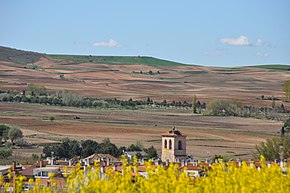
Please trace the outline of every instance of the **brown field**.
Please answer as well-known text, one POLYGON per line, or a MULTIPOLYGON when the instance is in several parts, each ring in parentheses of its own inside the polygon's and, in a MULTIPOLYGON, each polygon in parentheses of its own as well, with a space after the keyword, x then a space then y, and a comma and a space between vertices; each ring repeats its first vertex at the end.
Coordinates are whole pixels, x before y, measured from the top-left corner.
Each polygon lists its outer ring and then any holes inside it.
MULTIPOLYGON (((29 65, 18 64, 0 61, 0 89, 10 89, 25 90, 29 83, 44 85, 52 94, 57 90, 68 90, 82 95, 101 98, 136 99, 147 99, 147 97, 160 101, 164 100, 191 101, 194 94, 203 102, 218 98, 239 100, 243 103, 261 106, 271 106, 271 101, 263 101, 254 99, 262 95, 269 96, 282 97, 282 85, 284 81, 290 79, 289 71, 249 68, 225 68, 194 66, 148 66, 140 64, 111 64, 77 63, 73 61, 52 59, 43 56, 37 63, 39 70, 28 69, 29 65), (149 70, 161 73, 152 75, 132 72, 148 72, 149 70), (60 78, 59 74, 64 74, 64 79, 60 78)), ((174 109, 152 109, 148 108, 139 110, 104 110, 69 108, 48 106, 32 104, 0 103, 0 123, 6 123, 18 126, 23 130, 26 140, 38 144, 56 141, 66 137, 77 139, 94 139, 99 142, 106 137, 110 138, 113 143, 126 146, 139 140, 147 147, 152 144, 160 151, 160 134, 166 131, 175 125, 187 136, 187 151, 195 157, 205 158, 218 154, 228 155, 243 158, 251 158, 251 152, 257 143, 275 135, 283 124, 279 122, 249 118, 225 117, 217 117, 192 115, 189 110, 174 109), (51 123, 48 119, 48 115, 54 115, 57 119, 51 123), (75 115, 82 118, 78 120, 74 119, 75 115)), ((289 103, 283 103, 286 108, 290 108, 289 103)))
POLYGON ((159 101, 164 99, 168 100, 185 101, 183 100, 191 101, 193 94, 196 94, 200 100, 206 101, 218 98, 237 99, 244 103, 270 105, 271 101, 258 101, 253 99, 262 95, 271 96, 282 97, 282 85, 284 81, 290 79, 290 74, 288 71, 253 68, 225 68, 194 66, 148 66, 140 64, 106 64, 84 63, 76 63, 75 61, 51 59, 44 57, 34 64, 40 65, 38 70, 24 68, 25 65, 0 61, 0 89, 26 89, 28 83, 40 84, 53 91, 66 89, 80 94, 84 96, 89 96, 103 98, 112 98, 116 97, 122 99, 145 99, 149 97, 159 101), (151 75, 147 74, 133 73, 133 71, 138 72, 148 72, 150 69, 154 72, 160 71, 160 74, 151 75), (60 74, 64 74, 65 80, 59 77, 60 74))
POLYGON ((57 107, 41 105, 13 103, 0 103, 0 122, 16 125, 21 127, 27 141, 40 144, 50 142, 54 142, 67 137, 80 140, 89 139, 97 140, 99 142, 108 136, 114 144, 127 146, 140 140, 146 148, 153 144, 160 152, 161 148, 161 134, 165 132, 175 125, 187 136, 187 148, 189 153, 198 158, 204 158, 219 154, 233 156, 243 158, 251 158, 251 153, 254 149, 255 145, 265 139, 276 135, 282 123, 273 121, 261 120, 250 118, 226 117, 198 116, 190 114, 191 111, 163 109, 158 110, 154 109, 130 110, 107 110, 85 109, 57 107), (48 115, 54 115, 56 119, 52 122, 48 120, 48 115), (81 119, 73 119, 78 115, 81 119))

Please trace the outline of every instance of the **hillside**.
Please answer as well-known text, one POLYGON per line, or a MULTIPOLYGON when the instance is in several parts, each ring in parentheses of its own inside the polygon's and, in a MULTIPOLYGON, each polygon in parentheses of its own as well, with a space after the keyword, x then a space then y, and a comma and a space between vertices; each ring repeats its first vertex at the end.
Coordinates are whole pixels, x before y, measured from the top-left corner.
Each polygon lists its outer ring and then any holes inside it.
POLYGON ((0 89, 13 89, 22 90, 26 89, 28 83, 40 84, 45 86, 48 90, 54 93, 58 90, 68 90, 86 96, 90 96, 103 98, 138 99, 146 99, 148 96, 154 100, 164 100, 189 101, 192 99, 192 95, 196 94, 199 99, 207 101, 217 98, 222 98, 237 99, 245 103, 249 103, 270 105, 270 101, 254 100, 262 95, 271 96, 282 97, 282 85, 284 81, 290 79, 290 73, 286 70, 287 66, 283 66, 273 65, 237 68, 223 68, 186 65, 179 63, 148 57, 91 56, 48 55, 0 47, 0 89))
MULTIPOLYGON (((57 91, 66 90, 83 96, 129 100, 130 98, 134 100, 139 99, 145 100, 149 97, 154 101, 182 102, 186 101, 190 103, 194 94, 202 102, 208 102, 217 99, 234 99, 246 104, 257 106, 271 107, 272 100, 260 100, 262 94, 266 98, 271 96, 282 97, 282 85, 284 81, 290 79, 290 71, 283 70, 251 67, 235 68, 222 68, 186 65, 170 62, 148 57, 113 57, 46 55, 0 47, 0 90, 26 90, 29 83, 45 86, 50 94, 54 96, 57 91)), ((250 159, 256 144, 270 137, 277 135, 277 131, 281 128, 282 122, 251 118, 229 117, 220 117, 192 115, 191 109, 154 108, 146 107, 135 110, 121 109, 103 109, 64 107, 36 104, 11 102, 0 102, 0 122, 19 126, 22 130, 27 141, 38 144, 56 142, 65 137, 81 140, 86 139, 93 139, 99 142, 107 137, 120 146, 127 146, 140 140, 145 146, 154 145, 160 152, 160 135, 166 130, 175 125, 187 135, 188 153, 198 157, 206 158, 210 156, 222 154, 250 159), (53 122, 47 119, 52 115, 56 118, 53 122)), ((283 103, 286 109, 290 109, 289 103, 283 103)), ((276 101, 276 106, 281 105, 282 101, 276 101)))
POLYGON ((152 57, 142 56, 95 56, 75 55, 47 55, 53 58, 67 60, 72 60, 80 62, 85 62, 109 64, 142 64, 152 66, 180 66, 187 65, 181 63, 165 60, 160 59, 152 57))
POLYGON ((22 51, 23 50, 14 49, 6 47, 0 46, 0 61, 15 62, 13 63, 24 64, 37 62, 40 58, 44 56, 45 55, 34 52, 22 51))
POLYGON ((247 67, 258 68, 268 69, 279 70, 285 70, 290 71, 290 65, 274 64, 269 64, 267 65, 263 65, 249 66, 247 67))

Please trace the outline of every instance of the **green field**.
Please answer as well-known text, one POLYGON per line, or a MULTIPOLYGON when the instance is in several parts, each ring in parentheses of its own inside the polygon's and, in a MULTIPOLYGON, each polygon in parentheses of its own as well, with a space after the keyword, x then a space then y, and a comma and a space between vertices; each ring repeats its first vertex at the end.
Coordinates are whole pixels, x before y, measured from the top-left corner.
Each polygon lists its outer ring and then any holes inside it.
POLYGON ((264 65, 250 66, 247 67, 261 68, 266 69, 283 70, 289 70, 290 72, 290 65, 274 64, 270 64, 268 65, 264 65))
POLYGON ((165 60, 164 60, 152 57, 142 56, 95 56, 75 55, 47 55, 50 57, 58 59, 73 60, 81 62, 106 63, 104 64, 143 64, 153 66, 183 66, 188 64, 186 64, 181 63, 165 60))

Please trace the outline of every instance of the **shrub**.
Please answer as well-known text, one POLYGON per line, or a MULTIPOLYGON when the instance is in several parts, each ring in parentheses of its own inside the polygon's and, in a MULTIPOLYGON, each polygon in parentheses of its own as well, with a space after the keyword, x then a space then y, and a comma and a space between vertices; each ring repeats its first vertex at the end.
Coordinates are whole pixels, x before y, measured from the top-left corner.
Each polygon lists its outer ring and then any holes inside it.
POLYGON ((23 136, 23 134, 21 130, 17 128, 11 128, 8 132, 8 137, 11 141, 13 144, 14 140, 24 137, 23 136))
MULTIPOLYGON (((277 137, 273 137, 275 138, 268 139, 264 142, 263 142, 258 145, 256 145, 256 150, 253 155, 254 155, 254 157, 258 158, 262 155, 263 156, 268 160, 272 160, 273 161, 276 159, 280 159, 279 150, 280 152, 280 139, 277 137)), ((282 144, 284 149, 283 150, 284 157, 290 157, 290 136, 285 136, 284 138, 283 136, 282 144)))
POLYGON ((12 149, 10 148, 4 147, 0 147, 0 158, 2 159, 6 159, 12 155, 12 149))
POLYGON ((238 102, 231 100, 213 100, 215 101, 211 101, 207 106, 206 114, 208 115, 219 116, 236 116, 240 115, 241 111, 241 106, 238 102))
POLYGON ((49 119, 51 122, 56 119, 55 118, 55 117, 51 115, 50 114, 49 119))
POLYGON ((27 141, 22 138, 17 139, 15 141, 15 145, 20 146, 30 146, 31 144, 27 142, 27 141))

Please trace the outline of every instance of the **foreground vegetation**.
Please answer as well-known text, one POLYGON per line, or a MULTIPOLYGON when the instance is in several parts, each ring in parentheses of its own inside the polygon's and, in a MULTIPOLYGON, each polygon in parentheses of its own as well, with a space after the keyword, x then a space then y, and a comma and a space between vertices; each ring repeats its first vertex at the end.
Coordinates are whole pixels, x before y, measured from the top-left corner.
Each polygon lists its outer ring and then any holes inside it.
MULTIPOLYGON (((151 162, 146 163, 146 171, 148 175, 146 177, 139 175, 132 175, 133 172, 138 173, 136 160, 133 165, 129 165, 124 158, 123 162, 122 173, 116 172, 111 168, 104 173, 100 172, 100 167, 96 162, 94 166, 87 166, 85 172, 78 164, 69 176, 67 176, 65 188, 57 187, 57 181, 50 174, 50 184, 46 187, 41 188, 40 181, 36 180, 34 188, 29 192, 45 192, 47 193, 54 192, 127 192, 133 193, 134 192, 143 193, 148 192, 165 193, 176 192, 180 193, 185 192, 274 192, 285 193, 290 191, 290 180, 289 167, 284 169, 288 169, 288 173, 282 171, 278 165, 273 164, 269 167, 262 161, 260 170, 243 162, 241 167, 236 167, 234 162, 230 162, 226 163, 222 162, 213 165, 211 169, 204 168, 207 176, 199 178, 192 178, 187 175, 187 168, 180 169, 178 165, 171 164, 168 168, 159 165, 158 167, 153 166, 151 162)), ((19 176, 16 181, 17 192, 22 192, 22 183, 26 178, 19 176)), ((13 184, 7 183, 1 182, 6 188, 13 184)), ((32 179, 27 183, 34 183, 32 179)))

